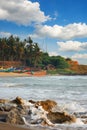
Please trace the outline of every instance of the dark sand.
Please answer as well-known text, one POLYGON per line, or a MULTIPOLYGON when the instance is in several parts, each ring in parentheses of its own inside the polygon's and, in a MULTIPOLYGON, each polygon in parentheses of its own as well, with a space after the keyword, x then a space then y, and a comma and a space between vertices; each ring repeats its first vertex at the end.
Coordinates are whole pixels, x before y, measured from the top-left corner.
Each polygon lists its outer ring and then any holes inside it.
POLYGON ((12 125, 5 123, 0 123, 0 130, 32 130, 29 128, 24 128, 21 126, 12 125))

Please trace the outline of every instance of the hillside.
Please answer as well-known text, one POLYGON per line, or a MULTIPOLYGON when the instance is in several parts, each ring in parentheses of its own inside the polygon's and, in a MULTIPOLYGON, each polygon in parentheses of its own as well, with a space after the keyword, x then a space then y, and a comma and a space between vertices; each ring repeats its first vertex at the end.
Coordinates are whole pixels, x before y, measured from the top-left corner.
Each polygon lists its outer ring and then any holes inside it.
POLYGON ((79 65, 77 61, 68 61, 68 62, 70 65, 70 70, 74 71, 76 74, 83 74, 83 75, 87 74, 87 65, 79 65))

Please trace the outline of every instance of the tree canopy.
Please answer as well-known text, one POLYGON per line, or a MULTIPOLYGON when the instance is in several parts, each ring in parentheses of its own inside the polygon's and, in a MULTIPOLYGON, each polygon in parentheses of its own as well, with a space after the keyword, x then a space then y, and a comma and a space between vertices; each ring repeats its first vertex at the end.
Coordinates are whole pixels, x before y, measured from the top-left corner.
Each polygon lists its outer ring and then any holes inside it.
POLYGON ((29 38, 22 41, 21 41, 19 37, 14 37, 11 35, 10 37, 6 38, 0 38, 0 61, 20 61, 24 64, 23 65, 35 67, 39 67, 44 68, 48 65, 50 64, 54 66, 56 68, 68 68, 69 66, 67 61, 64 57, 60 56, 48 56, 50 55, 46 52, 41 51, 41 50, 38 43, 34 42, 33 41, 30 36, 29 38))

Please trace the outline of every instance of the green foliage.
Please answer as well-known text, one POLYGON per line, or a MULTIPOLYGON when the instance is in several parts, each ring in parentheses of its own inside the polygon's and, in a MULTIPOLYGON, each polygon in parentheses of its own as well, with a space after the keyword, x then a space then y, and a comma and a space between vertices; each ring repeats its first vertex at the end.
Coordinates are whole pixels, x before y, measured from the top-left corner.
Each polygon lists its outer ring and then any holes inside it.
POLYGON ((69 69, 56 69, 54 70, 48 70, 47 73, 52 75, 53 73, 53 75, 55 74, 59 75, 57 74, 64 75, 75 75, 77 73, 69 69))
POLYGON ((48 54, 49 53, 46 53, 42 52, 42 58, 41 63, 42 61, 43 66, 48 66, 46 65, 50 64, 50 58, 48 54))
POLYGON ((30 36, 29 38, 24 40, 25 41, 20 41, 20 38, 18 37, 13 37, 12 35, 8 38, 0 38, 0 60, 3 61, 22 61, 24 65, 26 65, 34 67, 38 67, 45 68, 50 64, 54 66, 56 68, 60 68, 62 69, 67 68, 69 67, 68 63, 66 59, 60 56, 52 56, 50 57, 48 53, 45 52, 41 52, 40 48, 38 44, 38 43, 33 42, 33 41, 30 36))
POLYGON ((57 69, 57 71, 59 74, 68 75, 72 75, 76 74, 76 72, 69 69, 57 69))
POLYGON ((53 70, 47 70, 47 74, 52 74, 50 75, 58 74, 58 73, 57 69, 53 70))
POLYGON ((59 56, 52 56, 51 58, 50 56, 50 61, 52 65, 53 65, 57 68, 62 68, 60 69, 67 68, 69 67, 68 63, 63 57, 59 56))

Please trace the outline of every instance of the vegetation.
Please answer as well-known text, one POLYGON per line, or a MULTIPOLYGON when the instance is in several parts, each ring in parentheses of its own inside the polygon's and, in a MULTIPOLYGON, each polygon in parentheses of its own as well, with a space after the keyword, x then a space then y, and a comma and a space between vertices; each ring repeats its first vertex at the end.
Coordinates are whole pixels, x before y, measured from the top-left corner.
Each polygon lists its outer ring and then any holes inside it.
POLYGON ((60 56, 48 56, 50 55, 46 52, 41 51, 41 50, 38 43, 34 42, 33 41, 30 36, 28 39, 24 39, 22 42, 19 37, 14 37, 11 35, 10 37, 6 38, 0 38, 0 64, 3 63, 7 63, 8 61, 18 63, 20 67, 20 62, 21 64, 21 66, 26 66, 36 68, 46 69, 49 75, 50 74, 62 74, 66 75, 83 74, 87 74, 87 66, 85 65, 79 65, 77 61, 71 61, 73 60, 69 58, 65 59, 64 57, 60 56))
POLYGON ((47 52, 42 52, 38 44, 38 43, 33 42, 33 40, 29 37, 30 38, 23 40, 25 41, 20 41, 20 38, 18 37, 13 37, 12 35, 8 38, 0 38, 0 61, 20 61, 24 64, 23 65, 34 67, 36 68, 37 67, 45 68, 50 64, 54 66, 56 68, 67 68, 69 67, 68 63, 63 57, 59 56, 52 56, 50 57, 47 52))

